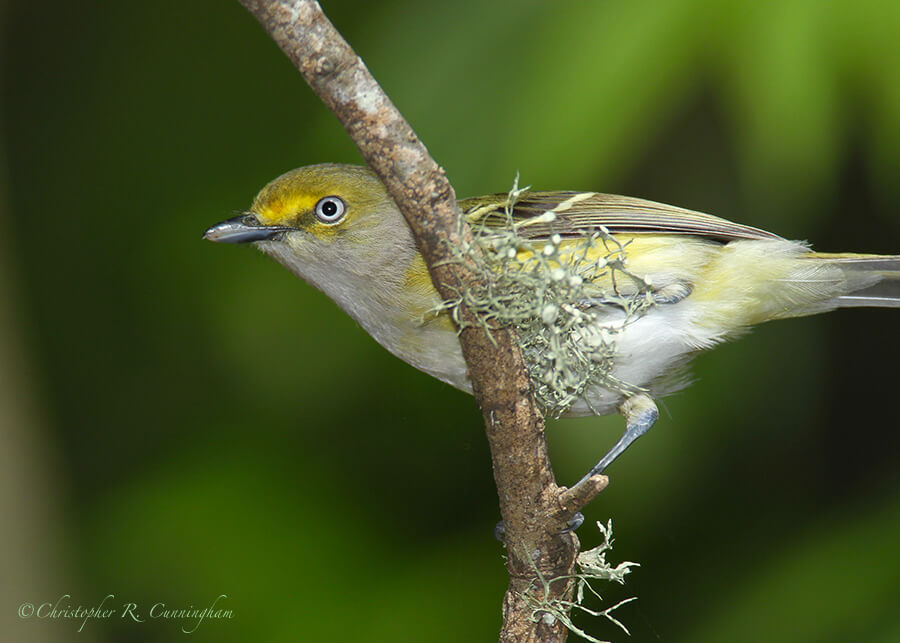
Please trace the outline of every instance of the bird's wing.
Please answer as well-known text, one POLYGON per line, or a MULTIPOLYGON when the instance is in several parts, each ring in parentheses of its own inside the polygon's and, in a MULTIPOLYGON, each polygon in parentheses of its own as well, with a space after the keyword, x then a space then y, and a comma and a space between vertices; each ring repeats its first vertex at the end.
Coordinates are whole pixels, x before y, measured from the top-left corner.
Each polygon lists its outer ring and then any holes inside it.
MULTIPOLYGON (((778 235, 756 228, 734 223, 718 217, 647 200, 592 192, 560 191, 556 192, 526 192, 515 201, 512 214, 515 222, 532 218, 552 210, 557 215, 553 221, 522 226, 519 231, 522 236, 530 238, 548 237, 555 233, 564 236, 579 236, 590 230, 603 226, 612 234, 673 234, 698 236, 725 243, 737 239, 782 239, 778 235)), ((460 205, 470 224, 482 224, 489 228, 501 228, 507 225, 505 209, 509 198, 505 193, 461 200, 460 205)))

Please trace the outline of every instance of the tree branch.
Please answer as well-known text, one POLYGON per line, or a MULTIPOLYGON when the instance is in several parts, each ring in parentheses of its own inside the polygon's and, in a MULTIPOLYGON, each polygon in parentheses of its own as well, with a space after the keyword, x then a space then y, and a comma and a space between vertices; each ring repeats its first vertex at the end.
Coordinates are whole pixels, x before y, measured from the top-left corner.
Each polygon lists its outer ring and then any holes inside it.
MULTIPOLYGON (((532 595, 541 589, 537 573, 547 580, 572 574, 579 544, 574 534, 560 533, 571 516, 600 492, 607 480, 599 475, 565 495, 555 482, 545 442, 543 416, 535 402, 523 355, 511 331, 495 330, 490 338, 477 324, 465 328, 459 336, 477 401, 484 416, 507 545, 510 582, 504 602, 501 641, 564 641, 567 630, 557 619, 539 619, 522 595, 530 586, 532 595)), ((475 273, 451 254, 451 247, 465 241, 458 233, 459 212, 454 192, 445 175, 362 62, 321 11, 318 3, 310 0, 241 0, 293 63, 316 94, 339 119, 371 168, 376 172, 403 213, 429 268, 433 283, 442 296, 450 300, 457 291, 476 285, 475 273)), ((550 600, 570 597, 570 583, 550 583, 550 600)), ((463 309, 463 320, 475 321, 471 313, 463 309)))

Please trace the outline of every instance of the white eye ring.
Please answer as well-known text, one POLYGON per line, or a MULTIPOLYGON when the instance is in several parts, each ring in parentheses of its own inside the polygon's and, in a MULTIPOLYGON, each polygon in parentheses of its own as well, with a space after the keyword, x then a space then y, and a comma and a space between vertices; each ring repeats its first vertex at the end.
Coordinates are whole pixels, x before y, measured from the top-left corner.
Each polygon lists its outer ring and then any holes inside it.
POLYGON ((322 222, 328 224, 333 224, 342 219, 345 213, 346 209, 344 201, 340 198, 336 196, 328 196, 321 199, 316 203, 314 212, 316 217, 322 222))

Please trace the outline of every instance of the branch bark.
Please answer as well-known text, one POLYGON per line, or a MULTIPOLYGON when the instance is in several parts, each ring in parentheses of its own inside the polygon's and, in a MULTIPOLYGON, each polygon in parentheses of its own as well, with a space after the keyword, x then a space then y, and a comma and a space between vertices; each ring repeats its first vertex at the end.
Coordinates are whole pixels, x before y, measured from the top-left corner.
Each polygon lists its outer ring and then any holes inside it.
MULTIPOLYGON (((484 417, 507 542, 510 582, 504 601, 501 641, 563 641, 568 631, 558 620, 546 618, 527 602, 525 592, 538 599, 570 599, 571 590, 567 582, 550 583, 550 596, 542 596, 539 575, 547 580, 572 574, 579 545, 574 533, 560 533, 571 516, 601 491, 607 479, 599 475, 570 492, 556 485, 545 442, 543 417, 534 400, 523 356, 511 331, 493 331, 493 342, 480 327, 465 327, 460 338, 476 398, 484 417)), ((359 58, 324 15, 317 2, 309 0, 240 0, 298 69, 313 90, 340 121, 372 169, 377 173, 407 220, 427 264, 435 287, 446 298, 453 298, 455 289, 470 287, 477 281, 472 269, 453 260, 450 247, 461 242, 457 222, 460 215, 455 194, 444 173, 359 58)))

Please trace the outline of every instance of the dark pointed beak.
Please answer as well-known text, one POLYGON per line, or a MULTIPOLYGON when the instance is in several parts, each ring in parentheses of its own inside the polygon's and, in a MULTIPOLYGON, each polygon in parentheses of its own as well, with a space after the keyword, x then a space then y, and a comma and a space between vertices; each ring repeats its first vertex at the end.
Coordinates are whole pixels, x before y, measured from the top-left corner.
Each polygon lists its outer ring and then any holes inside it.
POLYGON ((292 229, 284 226, 266 226, 261 224, 253 213, 245 213, 219 223, 212 226, 205 231, 202 238, 210 241, 222 243, 240 243, 270 240, 282 233, 292 229))

